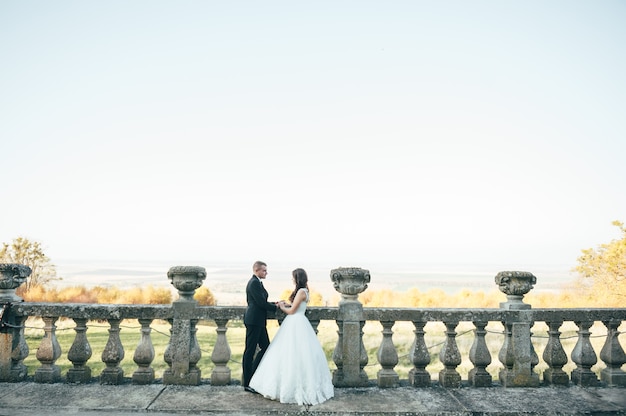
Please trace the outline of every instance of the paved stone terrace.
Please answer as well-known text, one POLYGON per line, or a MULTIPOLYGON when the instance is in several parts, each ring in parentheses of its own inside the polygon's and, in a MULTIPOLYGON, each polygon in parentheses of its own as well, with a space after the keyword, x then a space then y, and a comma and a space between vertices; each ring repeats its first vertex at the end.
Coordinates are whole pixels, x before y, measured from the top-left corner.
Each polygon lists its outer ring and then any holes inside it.
POLYGON ((197 386, 177 386, 157 384, 143 386, 128 384, 116 386, 97 384, 73 385, 61 383, 53 384, 38 384, 31 382, 16 383, 0 383, 0 416, 15 416, 52 415, 57 416, 76 415, 99 416, 107 415, 128 416, 141 414, 170 415, 347 415, 415 415, 447 416, 492 415, 626 415, 626 388, 541 387, 537 388, 467 388, 445 389, 440 387, 424 388, 404 387, 385 389, 375 387, 359 388, 335 388, 335 398, 322 404, 311 407, 281 404, 244 391, 241 386, 235 385, 215 387, 208 384, 197 386))

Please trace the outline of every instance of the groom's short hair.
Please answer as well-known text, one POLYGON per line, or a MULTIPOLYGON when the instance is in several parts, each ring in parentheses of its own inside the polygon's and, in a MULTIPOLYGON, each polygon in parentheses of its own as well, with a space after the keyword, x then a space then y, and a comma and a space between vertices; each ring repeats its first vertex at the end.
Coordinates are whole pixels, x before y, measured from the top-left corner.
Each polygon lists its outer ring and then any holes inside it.
POLYGON ((260 269, 260 268, 264 266, 267 267, 267 264, 264 262, 260 261, 256 261, 253 265, 253 271, 255 272, 260 269))

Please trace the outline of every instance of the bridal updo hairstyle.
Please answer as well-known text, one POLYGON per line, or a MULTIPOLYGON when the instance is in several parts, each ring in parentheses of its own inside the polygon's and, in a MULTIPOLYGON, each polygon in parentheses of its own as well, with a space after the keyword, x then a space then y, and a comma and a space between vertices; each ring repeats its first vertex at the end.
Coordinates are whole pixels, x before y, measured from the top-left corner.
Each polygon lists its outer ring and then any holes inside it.
POLYGON ((298 269, 293 270, 292 275, 294 279, 295 283, 295 287, 294 291, 290 294, 290 302, 294 302, 293 301, 299 289, 304 288, 308 289, 308 278, 305 270, 301 268, 296 268, 298 269))

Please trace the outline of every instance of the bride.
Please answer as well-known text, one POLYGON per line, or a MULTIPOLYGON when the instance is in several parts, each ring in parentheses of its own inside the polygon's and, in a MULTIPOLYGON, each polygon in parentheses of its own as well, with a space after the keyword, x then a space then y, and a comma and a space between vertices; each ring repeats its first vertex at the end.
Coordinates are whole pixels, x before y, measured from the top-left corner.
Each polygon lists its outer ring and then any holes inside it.
POLYGON ((293 403, 311 405, 319 404, 333 397, 334 391, 327 360, 315 333, 305 314, 306 308, 309 300, 308 279, 305 269, 297 268, 292 273, 295 288, 290 297, 291 306, 281 301, 278 306, 287 315, 284 320, 262 359, 250 382, 250 387, 267 398, 285 403, 293 403))

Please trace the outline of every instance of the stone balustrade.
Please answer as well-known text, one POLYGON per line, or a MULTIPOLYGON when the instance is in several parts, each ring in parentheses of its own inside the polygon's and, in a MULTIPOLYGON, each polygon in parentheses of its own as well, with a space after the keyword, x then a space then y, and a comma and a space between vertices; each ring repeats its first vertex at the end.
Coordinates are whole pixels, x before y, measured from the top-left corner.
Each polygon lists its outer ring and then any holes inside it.
MULTIPOLYGON (((507 296, 507 301, 492 309, 452 308, 363 308, 357 296, 366 289, 370 279, 369 271, 358 268, 340 268, 330 271, 332 284, 342 297, 338 307, 309 307, 306 315, 316 331, 321 321, 334 321, 337 326, 337 341, 332 357, 335 368, 331 369, 335 387, 356 387, 372 385, 364 369, 368 364, 368 354, 363 342, 363 329, 366 322, 376 322, 382 327, 380 344, 376 352, 379 369, 375 383, 380 387, 397 387, 401 382, 396 367, 399 361, 398 348, 393 339, 395 323, 412 324, 414 336, 409 349, 410 368, 407 383, 417 388, 426 388, 438 383, 441 387, 452 388, 466 384, 473 387, 535 387, 541 384, 559 386, 626 386, 626 374, 622 368, 626 362, 626 355, 620 343, 620 327, 626 319, 626 309, 534 309, 522 300, 536 281, 535 275, 525 272, 500 272, 494 280, 507 296), (427 367, 435 360, 426 344, 425 326, 430 323, 443 324, 443 341, 438 357, 442 369, 436 374, 429 373, 427 367), (473 340, 468 357, 473 366, 464 381, 458 369, 463 359, 457 343, 458 329, 461 324, 473 326, 473 340), (533 343, 532 327, 539 322, 546 323, 548 338, 541 356, 548 368, 540 375, 535 368, 540 361, 533 343), (491 322, 502 326, 502 343, 497 357, 492 355, 486 343, 487 327, 491 322), (569 357, 561 342, 561 327, 571 321, 577 328, 577 341, 569 357), (590 338, 593 325, 601 322, 606 330, 604 343, 599 353, 595 351, 590 338), (486 369, 496 359, 503 364, 496 381, 486 369), (605 365, 599 376, 590 369, 600 361, 605 365), (570 360, 577 366, 568 374, 563 368, 570 360)), ((161 382, 176 385, 199 385, 202 381, 202 368, 197 367, 202 353, 196 337, 198 321, 213 321, 216 326, 216 338, 210 357, 213 364, 210 380, 211 385, 227 385, 233 383, 229 366, 231 358, 227 323, 242 320, 245 307, 216 307, 198 306, 192 295, 201 284, 207 274, 202 267, 172 267, 167 276, 179 292, 179 298, 170 305, 119 305, 34 303, 24 302, 14 293, 30 272, 25 266, 0 264, 0 301, 2 308, 2 326, 0 330, 0 381, 19 382, 29 377, 24 361, 30 352, 24 336, 24 324, 29 317, 42 317, 45 334, 35 354, 40 364, 32 376, 37 383, 85 383, 93 379, 89 363, 93 356, 86 329, 88 321, 107 321, 109 328, 108 340, 100 357, 105 366, 98 378, 102 384, 121 384, 125 379, 120 363, 127 352, 121 342, 119 334, 121 321, 135 320, 140 324, 141 339, 132 356, 137 366, 131 377, 134 384, 148 384, 156 382, 152 362, 162 358, 167 365, 161 382), (66 354, 73 366, 63 375, 55 363, 63 353, 56 336, 56 323, 62 317, 75 321, 73 342, 66 354), (163 357, 156 357, 151 338, 151 325, 156 319, 169 322, 171 336, 163 357)), ((282 321, 284 314, 268 314, 268 318, 282 321)))

